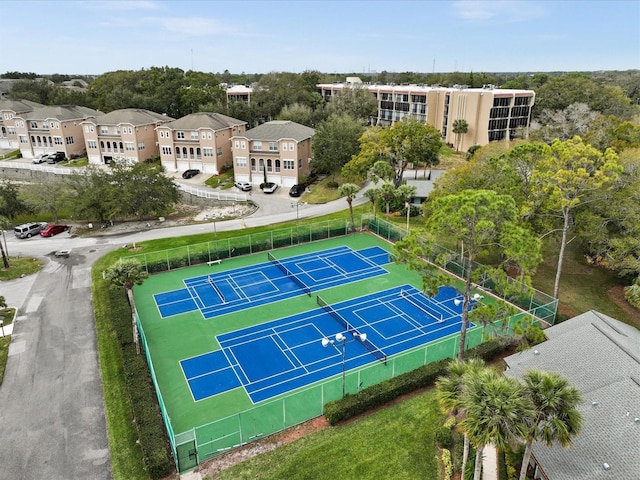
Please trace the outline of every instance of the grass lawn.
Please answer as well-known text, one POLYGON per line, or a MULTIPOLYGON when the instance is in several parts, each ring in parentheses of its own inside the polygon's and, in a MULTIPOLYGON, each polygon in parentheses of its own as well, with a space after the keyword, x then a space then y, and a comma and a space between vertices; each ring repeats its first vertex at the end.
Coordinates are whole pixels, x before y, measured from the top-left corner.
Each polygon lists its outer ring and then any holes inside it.
MULTIPOLYGON (((0 386, 2 383, 4 374, 6 366, 8 355, 8 351, 11 338, 8 334, 7 336, 0 336, 0 386)), ((6 308, 0 310, 0 315, 3 321, 3 327, 13 323, 16 311, 14 308, 6 308)))
POLYGON ((444 422, 444 415, 439 411, 435 397, 435 389, 431 389, 344 425, 314 432, 294 442, 254 458, 224 471, 217 478, 224 479, 311 479, 318 480, 353 479, 364 480, 395 479, 438 479, 438 463, 433 432, 444 422))
POLYGON ((29 257, 9 257, 9 268, 0 268, 0 281, 8 281, 38 272, 42 267, 42 262, 37 259, 29 257))

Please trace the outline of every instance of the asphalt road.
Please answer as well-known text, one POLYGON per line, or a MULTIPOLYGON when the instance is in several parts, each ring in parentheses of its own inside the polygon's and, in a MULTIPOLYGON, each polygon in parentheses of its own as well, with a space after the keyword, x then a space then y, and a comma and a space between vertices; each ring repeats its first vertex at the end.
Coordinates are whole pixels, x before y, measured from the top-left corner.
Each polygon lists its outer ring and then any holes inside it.
MULTIPOLYGON (((108 252, 124 245, 151 239, 174 237, 211 230, 209 224, 156 229, 138 233, 93 237, 71 237, 66 233, 50 238, 35 237, 23 240, 16 239, 11 232, 6 232, 9 255, 39 257, 45 261, 45 268, 39 274, 0 284, 0 295, 4 295, 9 305, 18 308, 5 376, 0 391, 0 479, 99 480, 112 478, 104 409, 104 397, 99 370, 91 295, 90 269, 95 261, 108 252), (62 249, 71 249, 70 258, 56 258, 52 253, 62 249)), ((322 215, 347 208, 344 198, 324 205, 295 204, 282 189, 272 196, 257 192, 252 197, 261 206, 256 213, 246 218, 217 222, 217 231, 233 230, 322 215)), ((368 200, 361 195, 354 203, 359 204, 368 200)))

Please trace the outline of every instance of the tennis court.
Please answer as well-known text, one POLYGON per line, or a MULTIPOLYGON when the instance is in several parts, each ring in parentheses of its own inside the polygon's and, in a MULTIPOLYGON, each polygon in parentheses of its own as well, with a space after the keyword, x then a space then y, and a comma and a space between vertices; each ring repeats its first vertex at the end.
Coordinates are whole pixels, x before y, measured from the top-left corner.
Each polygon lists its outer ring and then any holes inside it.
POLYGON ((180 361, 181 367, 195 402, 242 386, 254 404, 330 377, 342 371, 342 344, 338 342, 323 344, 322 339, 332 338, 341 333, 345 336, 345 369, 349 370, 378 361, 386 362, 387 356, 457 333, 460 328, 462 308, 459 292, 451 287, 442 287, 435 297, 430 298, 409 284, 331 305, 318 298, 319 308, 263 324, 226 333, 216 337, 221 349, 180 361), (364 341, 357 340, 361 333, 367 335, 364 341))
MULTIPOLYGON (((162 319, 198 310, 205 319, 305 294, 373 277, 387 273, 381 266, 389 262, 389 253, 378 246, 355 251, 346 246, 342 246, 317 252, 295 256, 280 260, 267 252, 268 261, 260 264, 203 275, 184 280, 184 288, 155 294, 154 299, 162 319)), ((218 265, 218 269, 224 268, 218 265)))

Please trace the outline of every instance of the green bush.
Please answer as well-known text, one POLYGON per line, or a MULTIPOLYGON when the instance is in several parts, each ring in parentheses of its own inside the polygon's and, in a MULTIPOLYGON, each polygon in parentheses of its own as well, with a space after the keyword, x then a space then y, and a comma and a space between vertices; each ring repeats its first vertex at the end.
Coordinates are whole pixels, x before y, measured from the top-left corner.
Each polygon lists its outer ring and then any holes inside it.
POLYGON ((453 446, 453 438, 452 429, 442 426, 435 431, 435 440, 442 448, 449 449, 453 446))
POLYGON ((338 189, 339 187, 339 183, 335 181, 331 181, 327 182, 327 188, 332 189, 338 189))
POLYGON ((444 467, 444 480, 451 480, 453 473, 453 467, 451 453, 446 447, 442 451, 442 460, 444 467))
POLYGON ((127 393, 131 401, 134 419, 140 444, 145 460, 145 469, 153 479, 162 478, 172 473, 174 469, 171 455, 167 448, 169 442, 164 429, 164 425, 160 414, 154 388, 144 353, 136 354, 131 325, 131 312, 125 292, 121 289, 109 289, 109 306, 114 330, 121 346, 124 363, 125 380, 127 389, 127 393))

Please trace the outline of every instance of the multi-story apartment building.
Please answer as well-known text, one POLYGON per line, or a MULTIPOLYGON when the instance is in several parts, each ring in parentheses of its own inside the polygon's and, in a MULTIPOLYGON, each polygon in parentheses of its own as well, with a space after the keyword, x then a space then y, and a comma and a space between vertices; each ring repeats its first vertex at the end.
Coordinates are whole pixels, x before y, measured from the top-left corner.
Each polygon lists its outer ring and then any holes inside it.
POLYGON ((486 85, 482 88, 469 88, 465 86, 441 87, 443 86, 363 84, 355 77, 344 83, 325 84, 317 85, 325 101, 330 101, 332 97, 349 88, 365 88, 374 95, 378 103, 377 116, 369 120, 372 125, 388 126, 409 116, 431 125, 440 130, 444 141, 465 151, 473 145, 484 145, 492 141, 511 139, 521 134, 527 136, 531 117, 531 111, 535 98, 535 91, 528 90, 499 89, 492 85, 486 85), (469 130, 458 139, 453 131, 453 122, 460 119, 465 120, 469 130))
POLYGON ((19 148, 19 141, 15 125, 15 117, 27 114, 35 109, 43 107, 44 105, 26 100, 20 100, 0 99, 0 148, 6 148, 15 149, 19 148))
POLYGON ((131 108, 113 111, 82 122, 85 143, 88 160, 90 164, 107 164, 113 161, 129 164, 137 163, 154 157, 159 154, 155 128, 162 124, 173 120, 173 118, 147 110, 131 108))
POLYGON ((259 185, 264 182, 273 182, 282 186, 289 187, 300 182, 301 177, 309 175, 312 156, 312 139, 315 132, 312 128, 290 121, 271 121, 249 130, 242 135, 233 136, 231 140, 234 165, 235 181, 247 181, 255 185, 259 185))
POLYGON ((217 113, 200 112, 188 115, 179 119, 157 126, 156 130, 161 162, 167 171, 184 171, 190 169, 197 169, 206 173, 218 175, 222 166, 232 164, 233 159, 230 140, 232 136, 245 134, 246 128, 246 122, 217 113))
POLYGON ((238 101, 246 103, 251 103, 251 96, 253 92, 253 88, 248 86, 242 85, 231 85, 226 88, 226 94, 228 102, 236 102, 238 101))
POLYGON ((67 158, 76 155, 81 155, 85 149, 84 139, 81 124, 85 121, 92 119, 101 114, 101 112, 86 107, 71 105, 63 105, 59 106, 45 106, 14 116, 14 123, 22 157, 30 159, 39 154, 44 154, 56 152, 63 152, 67 158))

